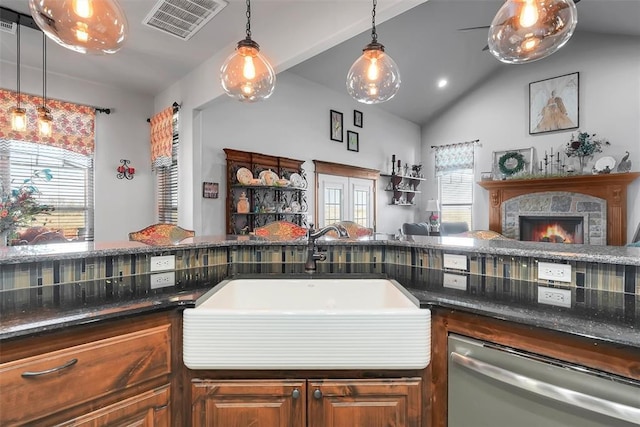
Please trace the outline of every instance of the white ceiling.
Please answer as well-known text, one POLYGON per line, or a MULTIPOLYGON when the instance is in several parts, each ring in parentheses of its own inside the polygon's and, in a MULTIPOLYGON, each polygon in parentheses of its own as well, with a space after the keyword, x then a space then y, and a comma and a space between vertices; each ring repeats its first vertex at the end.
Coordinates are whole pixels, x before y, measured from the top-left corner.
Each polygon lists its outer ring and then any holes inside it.
MULTIPOLYGON (((429 0, 385 22, 385 13, 380 13, 378 21, 379 40, 399 66, 402 77, 402 85, 397 97, 379 106, 392 113, 417 123, 424 123, 434 114, 504 65, 481 50, 486 44, 486 30, 460 32, 458 28, 488 25, 503 0, 429 0), (450 82, 445 90, 438 90, 435 85, 440 77, 446 77, 450 82)), ((52 43, 48 44, 47 72, 62 74, 155 96, 211 57, 222 52, 231 52, 238 40, 245 38, 245 0, 229 0, 229 4, 189 41, 184 41, 141 24, 156 0, 120 0, 129 24, 129 38, 124 48, 115 55, 101 56, 81 55, 52 43)), ((350 28, 345 24, 343 34, 356 34, 369 25, 371 0, 252 0, 252 32, 255 40, 260 43, 264 39, 285 41, 296 34, 289 34, 293 18, 326 29, 326 38, 309 47, 310 52, 346 39, 336 40, 336 13, 358 22, 350 28)), ((582 0, 578 5, 578 30, 640 36, 640 0, 582 0)), ((348 69, 371 38, 368 30, 294 67, 290 71, 338 91, 346 91, 344 82, 348 69)), ((41 33, 27 28, 22 31, 22 67, 41 68, 41 33)), ((14 36, 0 32, 0 61, 15 64, 16 41, 14 36)), ((2 6, 29 15, 28 0, 2 0, 2 6)), ((392 0, 378 0, 379 9, 392 0)), ((301 52, 300 59, 312 55, 301 52)), ((282 72, 284 65, 276 68, 282 72)))

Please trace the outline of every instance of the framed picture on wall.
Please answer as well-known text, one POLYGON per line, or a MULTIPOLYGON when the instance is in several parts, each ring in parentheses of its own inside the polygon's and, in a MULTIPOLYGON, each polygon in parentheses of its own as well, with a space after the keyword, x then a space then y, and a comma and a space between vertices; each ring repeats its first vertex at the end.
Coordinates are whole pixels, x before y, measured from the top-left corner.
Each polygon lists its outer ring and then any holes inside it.
POLYGON ((330 110, 330 139, 334 141, 343 142, 343 114, 340 112, 334 110, 330 110))
POLYGON ((359 150, 359 134, 356 132, 351 131, 347 131, 347 148, 349 151, 353 151, 358 152, 359 150))
POLYGON ((203 182, 203 198, 206 198, 217 199, 219 194, 219 184, 217 183, 207 182, 203 182))
POLYGON ((357 110, 354 110, 354 118, 353 116, 354 126, 357 127, 362 128, 363 126, 363 113, 357 110))
POLYGON ((579 128, 579 72, 573 73, 535 82, 529 83, 529 134, 535 134, 579 128))

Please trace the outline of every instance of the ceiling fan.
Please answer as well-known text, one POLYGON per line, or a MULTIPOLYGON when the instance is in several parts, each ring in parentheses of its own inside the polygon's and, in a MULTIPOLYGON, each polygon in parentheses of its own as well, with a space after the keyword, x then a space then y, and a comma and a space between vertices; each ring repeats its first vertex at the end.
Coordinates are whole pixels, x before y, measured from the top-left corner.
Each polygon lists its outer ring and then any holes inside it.
MULTIPOLYGON (((477 26, 471 27, 459 28, 458 31, 471 31, 473 30, 484 29, 488 30, 491 26, 489 25, 485 25, 483 26, 477 26)), ((490 46, 486 45, 485 46, 482 50, 483 51, 488 51, 490 46)), ((573 3, 577 5, 581 0, 573 0, 573 3)))

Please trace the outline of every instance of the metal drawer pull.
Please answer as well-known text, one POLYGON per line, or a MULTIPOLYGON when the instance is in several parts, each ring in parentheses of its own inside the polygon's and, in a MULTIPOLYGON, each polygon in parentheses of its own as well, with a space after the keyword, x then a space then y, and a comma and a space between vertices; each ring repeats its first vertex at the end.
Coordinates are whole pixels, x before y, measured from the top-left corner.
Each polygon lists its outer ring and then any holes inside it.
POLYGON ((620 403, 610 401, 573 390, 534 379, 499 367, 452 351, 450 355, 451 361, 466 368, 499 381, 544 397, 550 398, 566 404, 602 414, 607 416, 629 422, 640 426, 640 409, 620 403))
POLYGON ((29 378, 36 377, 53 373, 63 370, 70 367, 74 365, 79 361, 75 358, 70 360, 62 365, 56 367, 41 371, 27 371, 22 373, 21 376, 24 378, 29 378))
POLYGON ((292 391, 292 398, 294 399, 298 399, 300 396, 300 392, 297 388, 292 391))
POLYGON ((313 397, 316 399, 321 399, 323 394, 322 393, 320 389, 316 389, 313 393, 313 397))

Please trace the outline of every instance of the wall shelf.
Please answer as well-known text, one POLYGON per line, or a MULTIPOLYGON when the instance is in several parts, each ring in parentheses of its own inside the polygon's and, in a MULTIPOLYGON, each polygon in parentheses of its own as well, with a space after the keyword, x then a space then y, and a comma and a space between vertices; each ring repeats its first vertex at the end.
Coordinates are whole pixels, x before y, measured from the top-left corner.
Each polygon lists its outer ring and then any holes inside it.
POLYGON ((388 205, 397 206, 415 206, 414 199, 416 194, 420 194, 422 192, 417 189, 422 181, 426 181, 426 179, 421 177, 400 175, 381 174, 380 176, 388 179, 388 184, 384 191, 393 193, 391 201, 388 205))

